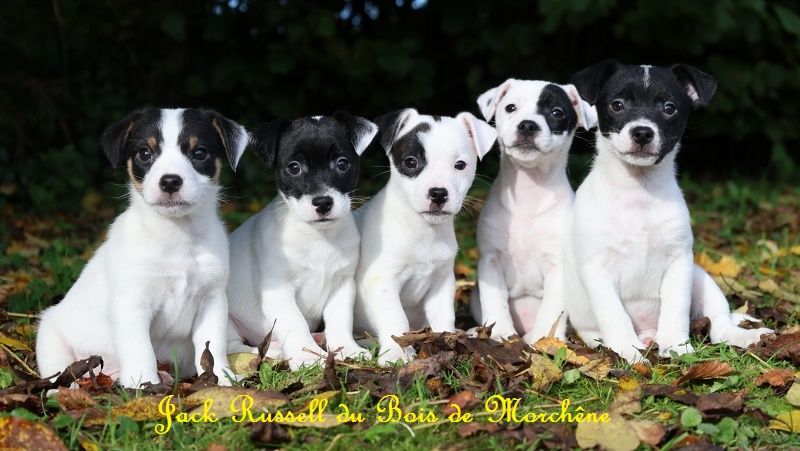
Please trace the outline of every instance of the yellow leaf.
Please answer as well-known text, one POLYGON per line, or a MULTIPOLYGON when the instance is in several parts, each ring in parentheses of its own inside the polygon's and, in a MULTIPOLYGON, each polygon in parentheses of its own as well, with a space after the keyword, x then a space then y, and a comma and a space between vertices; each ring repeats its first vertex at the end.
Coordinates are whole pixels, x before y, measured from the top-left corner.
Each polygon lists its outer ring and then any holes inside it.
POLYGON ((597 422, 584 422, 578 423, 575 434, 578 445, 583 448, 593 448, 599 445, 603 449, 614 451, 631 451, 636 449, 641 444, 636 431, 621 415, 611 415, 611 421, 605 423, 597 422))
POLYGON ((771 279, 766 279, 761 281, 758 285, 759 289, 765 292, 772 294, 777 293, 780 289, 776 282, 771 279))
POLYGON ((559 367, 555 365, 553 361, 546 357, 538 354, 530 354, 530 366, 519 374, 529 374, 532 380, 531 387, 535 390, 539 390, 547 387, 550 383, 561 380, 563 374, 559 367))
POLYGON ((0 449, 7 450, 62 450, 66 451, 66 448, 53 429, 43 423, 12 416, 0 418, 0 449))
POLYGON ((771 420, 769 424, 769 429, 785 431, 795 433, 800 432, 800 410, 794 410, 790 412, 781 413, 771 420))
POLYGON ((244 352, 229 354, 228 356, 229 366, 236 375, 246 375, 258 371, 257 364, 259 358, 256 354, 244 352))
POLYGON ((543 337, 532 345, 534 349, 553 356, 562 348, 566 348, 566 361, 578 366, 582 366, 586 364, 590 361, 587 357, 578 355, 573 351, 567 348, 566 343, 554 337, 543 337))
POLYGON ((788 391, 786 395, 786 399, 792 406, 800 407, 800 385, 795 381, 788 391))
POLYGON ((791 252, 796 255, 800 255, 800 245, 794 245, 796 246, 792 246, 790 249, 791 252))
POLYGON ((0 331, 0 343, 13 349, 22 351, 31 352, 31 348, 25 343, 19 340, 9 337, 0 331))
POLYGON ((712 275, 716 275, 734 278, 738 276, 742 269, 742 267, 732 256, 724 255, 720 260, 716 262, 704 252, 696 257, 696 263, 702 267, 712 275))
POLYGON ((248 401, 252 400, 252 405, 248 408, 253 412, 259 412, 265 410, 270 410, 283 405, 289 400, 287 396, 277 392, 265 391, 250 389, 245 389, 230 387, 210 387, 194 393, 184 399, 184 405, 187 411, 193 408, 202 408, 203 403, 209 399, 212 403, 209 411, 215 414, 216 418, 223 418, 241 414, 237 409, 240 409, 243 401, 245 401, 244 397, 249 396, 248 401))
POLYGON ((746 301, 742 306, 736 309, 735 308, 735 313, 746 314, 747 314, 749 306, 749 301, 746 301))
POLYGON ((623 391, 631 391, 640 388, 640 384, 635 378, 624 376, 619 379, 619 389, 623 391))

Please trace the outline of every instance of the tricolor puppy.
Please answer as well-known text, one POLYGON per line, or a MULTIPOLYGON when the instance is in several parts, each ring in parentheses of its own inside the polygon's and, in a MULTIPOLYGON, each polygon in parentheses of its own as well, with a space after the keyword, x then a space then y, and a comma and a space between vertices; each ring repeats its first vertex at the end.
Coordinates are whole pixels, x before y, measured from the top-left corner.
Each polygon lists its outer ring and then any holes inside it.
POLYGON ((497 338, 518 334, 529 343, 545 335, 557 324, 556 334, 564 339, 566 324, 563 303, 563 254, 562 243, 569 220, 574 194, 567 178, 566 168, 569 150, 577 128, 589 129, 597 124, 594 108, 581 99, 574 85, 559 85, 548 82, 509 79, 499 86, 491 89, 478 97, 478 103, 485 120, 495 119, 501 156, 499 173, 493 184, 480 215, 477 236, 480 258, 478 265, 478 286, 473 292, 471 305, 474 318, 480 324, 493 324, 492 337, 497 338))
POLYGON ((226 232, 217 212, 220 170, 226 160, 234 169, 249 139, 243 127, 213 111, 197 109, 145 109, 134 112, 109 127, 102 136, 103 147, 113 166, 126 165, 129 178, 130 207, 111 224, 106 240, 97 250, 63 300, 42 313, 36 347, 39 370, 44 377, 54 374, 77 360, 96 354, 103 357, 106 371, 116 375, 123 386, 136 388, 143 382, 158 383, 157 361, 177 364, 180 377, 202 371, 199 359, 207 341, 215 361, 214 370, 221 384, 231 384, 223 371, 229 371, 226 350, 228 251, 226 232))
POLYGON ((596 137, 597 154, 591 171, 576 193, 572 226, 567 244, 565 298, 569 319, 583 340, 591 347, 603 343, 631 362, 643 359, 638 350, 655 340, 662 356, 669 356, 672 350, 680 354, 693 351, 689 341, 689 320, 704 316, 711 320, 710 338, 712 342, 744 347, 758 340, 761 334, 770 333, 769 329, 746 330, 738 327, 739 321, 748 316, 731 313, 725 297, 707 273, 693 264, 693 240, 688 209, 675 177, 675 159, 691 109, 708 105, 717 84, 713 77, 691 66, 680 64, 668 67, 623 65, 608 59, 574 75, 572 81, 583 98, 597 108, 599 127, 596 137))
POLYGON ((401 348, 391 337, 429 324, 434 331, 454 331, 454 311, 455 279, 453 267, 458 247, 452 218, 460 209, 474 178, 477 161, 489 151, 496 137, 495 129, 465 111, 454 118, 422 115, 412 108, 378 117, 380 143, 389 155, 391 175, 388 184, 356 213, 361 235, 361 256, 356 277, 358 293, 356 304, 356 333, 366 331, 377 336, 380 345, 379 364, 412 358, 414 350, 401 348))
POLYGON ((338 111, 332 116, 317 116, 265 124, 253 131, 254 150, 269 168, 275 168, 279 195, 260 212, 248 220, 231 235, 231 276, 228 288, 230 303, 231 333, 230 352, 253 350, 242 339, 250 345, 258 345, 275 325, 272 335, 275 355, 288 358, 292 369, 317 362, 327 354, 314 340, 311 334, 324 319, 327 348, 346 357, 364 355, 368 352, 356 344, 353 338, 353 306, 355 294, 354 276, 359 254, 359 234, 352 214, 350 194, 357 186, 359 157, 379 130, 371 121, 338 111))

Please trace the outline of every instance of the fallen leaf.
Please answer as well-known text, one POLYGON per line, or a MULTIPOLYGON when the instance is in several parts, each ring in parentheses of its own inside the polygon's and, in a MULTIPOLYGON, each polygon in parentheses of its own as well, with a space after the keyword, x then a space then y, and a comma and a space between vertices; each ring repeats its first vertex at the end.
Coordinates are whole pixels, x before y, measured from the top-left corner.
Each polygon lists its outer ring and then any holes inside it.
POLYGON ((218 419, 233 416, 237 414, 236 409, 240 408, 244 398, 238 398, 232 409, 231 403, 239 396, 250 396, 253 402, 250 408, 251 412, 256 412, 262 409, 272 409, 284 405, 288 402, 288 397, 282 393, 271 391, 265 391, 250 389, 245 389, 230 387, 211 387, 197 391, 184 399, 183 403, 187 411, 191 409, 202 408, 203 403, 207 400, 211 400, 212 404, 209 411, 214 413, 218 419))
POLYGON ((786 399, 792 406, 800 407, 800 384, 796 382, 791 386, 786 394, 786 399))
POLYGON ((466 411, 482 403, 481 402, 480 398, 476 396, 475 392, 471 390, 463 390, 450 398, 447 403, 442 409, 443 415, 448 416, 456 411, 454 404, 459 407, 461 412, 466 411))
POLYGON ((573 365, 582 366, 590 362, 590 359, 585 356, 579 356, 572 350, 568 348, 566 343, 554 337, 543 337, 532 345, 535 350, 554 356, 562 349, 566 348, 565 360, 573 365))
POLYGON ((652 374, 651 367, 641 362, 637 362, 632 365, 633 369, 639 373, 642 376, 646 378, 650 378, 652 374))
POLYGON ((472 422, 460 425, 458 429, 458 433, 460 437, 465 438, 471 437, 479 432, 487 432, 493 434, 499 431, 502 427, 497 423, 488 423, 472 422))
POLYGON ((767 385, 778 388, 783 387, 795 379, 795 371, 787 369, 773 369, 775 370, 770 370, 763 373, 755 380, 755 385, 760 387, 767 385))
POLYGON ((9 416, 0 418, 0 449, 15 450, 35 450, 39 451, 62 450, 66 451, 67 449, 57 435, 54 430, 43 423, 12 416, 9 416))
POLYGON ((636 432, 637 436, 644 444, 655 446, 659 444, 664 438, 666 434, 666 430, 660 423, 649 420, 629 420, 628 422, 636 432))
POLYGON ((0 343, 13 349, 21 351, 30 352, 32 351, 30 347, 25 343, 17 339, 12 338, 1 332, 0 333, 0 343))
POLYGON ((639 446, 640 442, 637 432, 621 415, 611 415, 611 420, 605 423, 599 422, 584 422, 578 423, 575 434, 579 446, 583 448, 591 448, 598 446, 604 449, 612 451, 630 451, 634 450, 639 446))
POLYGON ((790 360, 796 364, 800 364, 800 333, 795 333, 791 334, 770 335, 762 337, 760 341, 749 348, 758 356, 765 359, 772 358, 790 360))
POLYGON ((792 410, 794 411, 781 413, 772 419, 769 424, 769 429, 778 430, 795 433, 800 432, 800 410, 792 410))
POLYGON ((662 396, 687 405, 696 405, 699 398, 696 394, 692 392, 674 385, 662 384, 647 384, 642 387, 643 396, 662 396))
POLYGON ((258 371, 258 365, 260 360, 258 355, 246 352, 229 354, 228 357, 229 365, 234 374, 239 375, 247 375, 258 371))
POLYGON ((251 432, 250 439, 257 444, 262 445, 276 445, 288 442, 292 439, 291 438, 286 428, 282 425, 270 422, 257 422, 251 424, 250 429, 251 432))
MULTIPOLYGON (((115 419, 124 416, 136 421, 152 421, 164 419, 164 416, 158 412, 158 406, 164 397, 158 396, 144 396, 142 397, 133 399, 122 405, 113 407, 111 411, 111 418, 115 419)), ((86 419, 83 423, 87 426, 96 426, 104 424, 108 419, 106 415, 94 416, 86 419)), ((174 400, 172 404, 177 404, 174 400)))
POLYGON ((638 389, 641 385, 638 380, 627 375, 619 378, 618 386, 620 390, 627 391, 638 389))
POLYGON ((201 355, 200 364, 201 368, 203 371, 196 379, 192 385, 190 390, 193 391, 208 387, 216 386, 219 378, 213 371, 214 365, 214 358, 209 348, 210 341, 206 341, 204 350, 201 355))
POLYGON ((42 403, 40 397, 25 393, 5 393, 0 395, 0 412, 9 412, 17 408, 22 407, 26 409, 37 413, 42 411, 42 403))
POLYGON ((676 385, 680 385, 685 382, 697 380, 704 380, 724 377, 733 373, 734 371, 729 363, 715 360, 697 363, 691 366, 684 375, 677 379, 674 383, 676 385))
POLYGON ((531 354, 529 366, 517 375, 528 374, 532 380, 531 388, 535 390, 541 390, 548 386, 553 382, 561 380, 562 376, 562 372, 554 362, 548 358, 537 354, 531 354))
POLYGON ((63 410, 67 411, 87 408, 95 405, 94 399, 85 391, 81 389, 70 389, 61 387, 58 390, 56 394, 56 399, 63 410))
POLYGON ((596 380, 603 380, 607 377, 612 365, 611 359, 607 357, 602 357, 597 359, 591 360, 587 363, 579 367, 578 370, 583 374, 596 380))
POLYGON ((642 388, 637 386, 637 387, 631 390, 620 390, 608 408, 609 414, 632 414, 641 411, 641 404, 642 388))
POLYGON ((737 416, 742 413, 743 405, 742 395, 734 393, 721 392, 719 393, 700 394, 697 404, 697 408, 703 415, 704 419, 709 420, 715 420, 727 416, 737 416))
POLYGON ((723 255, 719 261, 715 262, 709 255, 703 252, 697 256, 696 263, 705 269, 709 274, 713 275, 736 278, 742 270, 742 266, 731 256, 727 255, 723 255))

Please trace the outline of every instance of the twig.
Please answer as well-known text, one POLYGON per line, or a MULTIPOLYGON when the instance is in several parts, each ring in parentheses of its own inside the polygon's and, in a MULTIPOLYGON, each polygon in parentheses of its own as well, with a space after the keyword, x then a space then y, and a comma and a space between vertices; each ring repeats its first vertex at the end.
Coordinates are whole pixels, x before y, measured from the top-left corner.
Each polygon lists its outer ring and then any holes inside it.
POLYGON ((33 370, 20 358, 5 345, 0 343, 0 347, 9 354, 16 360, 17 360, 26 371, 37 378, 40 378, 40 376, 37 372, 33 370))
POLYGON ((38 314, 23 313, 7 312, 5 314, 10 317, 27 318, 31 319, 40 317, 39 316, 38 314))

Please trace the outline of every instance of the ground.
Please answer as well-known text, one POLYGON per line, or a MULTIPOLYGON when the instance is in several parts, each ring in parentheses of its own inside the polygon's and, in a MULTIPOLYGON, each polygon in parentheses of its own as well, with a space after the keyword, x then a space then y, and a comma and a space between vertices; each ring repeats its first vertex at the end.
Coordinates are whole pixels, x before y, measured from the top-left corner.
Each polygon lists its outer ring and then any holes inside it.
MULTIPOLYGON (((723 286, 732 305, 764 319, 780 335, 746 351, 707 343, 702 321, 693 324, 694 354, 632 367, 616 359, 612 352, 594 352, 575 342, 542 341, 533 349, 517 340, 501 344, 460 334, 441 335, 423 331, 404 338, 419 350, 419 359, 407 367, 379 371, 371 361, 327 364, 291 374, 283 363, 237 356, 238 369, 251 372, 234 394, 252 394, 255 407, 266 406, 284 413, 308 410, 313 399, 329 402, 321 423, 236 423, 229 417, 210 424, 175 424, 161 436, 153 428, 164 421, 156 407, 166 394, 177 394, 173 401, 186 411, 198 404, 197 398, 213 399, 222 413, 232 397, 231 391, 210 388, 207 378, 151 387, 149 394, 111 387, 103 377, 79 380, 80 389, 64 390, 48 400, 43 394, 48 387, 38 382, 33 347, 36 330, 36 311, 56 301, 68 289, 116 212, 97 194, 86 195, 80 214, 43 215, 6 205, 2 212, 4 226, 0 235, 0 347, 0 435, 0 448, 30 438, 33 447, 58 449, 60 441, 74 449, 248 449, 262 446, 317 449, 373 448, 410 449, 455 448, 462 449, 599 446, 612 449, 700 447, 800 447, 800 383, 794 384, 800 353, 797 313, 800 306, 800 189, 752 182, 696 183, 682 181, 693 216, 696 258, 723 286), (518 420, 527 412, 560 413, 562 400, 571 400, 570 411, 609 413, 609 423, 493 423, 496 394, 519 399, 518 420), (420 419, 434 422, 380 422, 381 410, 391 400, 380 397, 394 392, 404 412, 423 412, 420 419), (347 404, 351 412, 364 414, 364 422, 336 423, 340 403, 347 404), (473 416, 473 422, 450 422, 454 404, 473 416)), ((458 303, 461 327, 470 326, 466 306, 477 256, 473 225, 488 183, 476 183, 475 198, 457 221, 461 250, 455 270, 459 277, 458 303)), ((263 203, 238 200, 224 205, 223 212, 228 224, 239 224, 263 203)))

